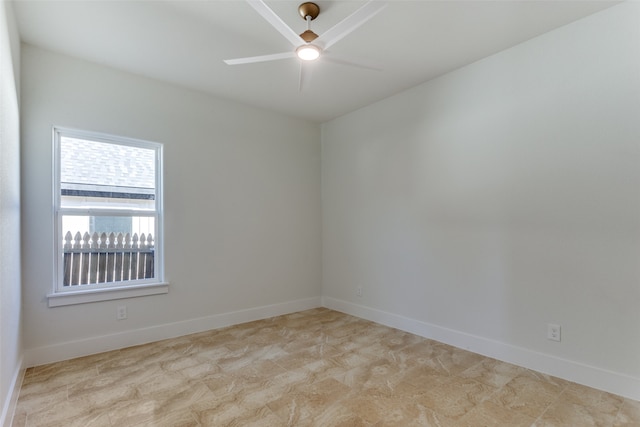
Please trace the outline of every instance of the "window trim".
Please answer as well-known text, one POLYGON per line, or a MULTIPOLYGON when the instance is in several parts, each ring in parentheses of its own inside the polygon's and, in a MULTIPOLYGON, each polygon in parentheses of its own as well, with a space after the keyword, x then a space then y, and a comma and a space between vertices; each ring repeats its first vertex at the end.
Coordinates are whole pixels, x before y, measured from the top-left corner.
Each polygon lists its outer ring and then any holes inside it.
POLYGON ((54 276, 52 292, 47 295, 49 307, 158 294, 168 293, 168 285, 164 279, 164 240, 163 171, 163 145, 160 143, 83 130, 54 126, 52 131, 53 141, 53 196, 54 276), (61 141, 62 137, 84 139, 97 142, 137 147, 155 150, 155 210, 151 211, 146 210, 101 208, 61 208, 61 141), (62 219, 63 215, 94 216, 142 216, 154 218, 155 223, 154 238, 154 277, 149 279, 141 279, 133 281, 112 282, 108 285, 102 284, 91 284, 80 287, 63 287, 63 240, 62 219))
POLYGON ((163 294, 169 293, 169 283, 159 282, 141 285, 130 285, 118 287, 102 288, 97 288, 78 291, 70 291, 48 294, 48 307, 55 307, 95 302, 136 297, 163 294))

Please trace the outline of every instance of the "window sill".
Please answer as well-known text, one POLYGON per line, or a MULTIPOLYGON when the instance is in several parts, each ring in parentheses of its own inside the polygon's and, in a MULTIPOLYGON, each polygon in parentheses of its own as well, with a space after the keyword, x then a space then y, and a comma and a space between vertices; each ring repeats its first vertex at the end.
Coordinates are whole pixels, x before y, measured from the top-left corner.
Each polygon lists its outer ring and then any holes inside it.
POLYGON ((169 283, 155 283, 153 284, 137 285, 122 287, 77 291, 54 293, 47 295, 48 303, 48 307, 54 307, 79 304, 120 299, 162 294, 167 294, 169 289, 169 283))

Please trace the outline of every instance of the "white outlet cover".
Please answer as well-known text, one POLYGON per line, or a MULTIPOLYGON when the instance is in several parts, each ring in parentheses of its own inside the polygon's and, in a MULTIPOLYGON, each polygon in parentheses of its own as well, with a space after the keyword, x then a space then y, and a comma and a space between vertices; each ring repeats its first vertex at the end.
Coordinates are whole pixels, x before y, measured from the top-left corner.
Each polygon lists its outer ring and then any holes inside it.
POLYGON ((549 340, 561 342, 561 326, 556 324, 548 324, 547 337, 549 340))
POLYGON ((123 320, 127 318, 127 307, 125 306, 118 306, 117 309, 116 316, 117 320, 123 320))

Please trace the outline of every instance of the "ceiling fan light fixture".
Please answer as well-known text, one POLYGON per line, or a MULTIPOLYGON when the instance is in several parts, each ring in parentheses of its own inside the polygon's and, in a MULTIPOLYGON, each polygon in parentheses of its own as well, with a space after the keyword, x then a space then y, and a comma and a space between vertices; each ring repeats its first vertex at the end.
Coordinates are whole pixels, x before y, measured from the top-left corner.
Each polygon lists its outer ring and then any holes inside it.
POLYGON ((296 51, 297 56, 302 60, 309 61, 315 60, 319 58, 321 53, 320 48, 312 44, 306 44, 297 48, 296 51))

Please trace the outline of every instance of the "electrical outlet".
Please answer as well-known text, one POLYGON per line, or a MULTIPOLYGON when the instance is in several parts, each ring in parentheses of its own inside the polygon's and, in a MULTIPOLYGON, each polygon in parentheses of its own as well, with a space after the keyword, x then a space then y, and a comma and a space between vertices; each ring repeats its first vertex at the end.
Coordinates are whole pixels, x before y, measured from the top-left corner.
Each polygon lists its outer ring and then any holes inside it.
POLYGON ((363 296, 363 288, 360 286, 356 288, 356 296, 361 297, 363 296))
POLYGON ((122 320, 127 319, 127 307, 124 305, 117 307, 116 318, 118 320, 122 320))
POLYGON ((548 324, 547 337, 549 340, 561 342, 561 326, 556 324, 548 324))

